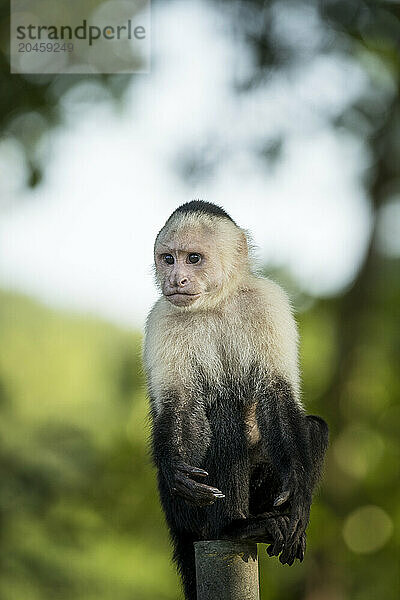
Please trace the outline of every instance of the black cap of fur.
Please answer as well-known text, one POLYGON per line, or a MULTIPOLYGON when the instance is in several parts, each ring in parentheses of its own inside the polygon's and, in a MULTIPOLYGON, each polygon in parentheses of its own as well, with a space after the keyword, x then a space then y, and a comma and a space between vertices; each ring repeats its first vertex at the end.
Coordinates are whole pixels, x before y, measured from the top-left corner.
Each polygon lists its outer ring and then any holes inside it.
POLYGON ((201 213, 227 219, 236 225, 234 221, 230 216, 224 209, 219 206, 212 203, 200 200, 194 200, 184 204, 180 206, 173 212, 168 220, 173 219, 171 218, 178 214, 197 213, 201 213))

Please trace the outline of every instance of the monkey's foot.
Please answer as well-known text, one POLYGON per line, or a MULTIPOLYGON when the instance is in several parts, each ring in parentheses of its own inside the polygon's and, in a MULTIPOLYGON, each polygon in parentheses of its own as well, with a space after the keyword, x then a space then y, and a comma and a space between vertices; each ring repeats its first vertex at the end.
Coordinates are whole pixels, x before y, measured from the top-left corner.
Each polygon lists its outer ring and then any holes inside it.
POLYGON ((303 561, 306 545, 306 533, 302 534, 298 540, 294 540, 291 544, 286 546, 286 542, 290 523, 289 515, 285 514, 266 513, 257 517, 252 517, 232 522, 222 533, 221 538, 223 539, 255 541, 254 542, 269 544, 267 551, 269 556, 280 556, 279 560, 283 564, 292 565, 296 558, 301 562, 303 561))
POLYGON ((278 515, 275 513, 266 513, 256 517, 250 517, 246 519, 235 520, 223 530, 222 535, 223 539, 242 540, 255 541, 261 543, 265 543, 272 544, 278 540, 283 540, 287 529, 288 519, 287 515, 278 515))
POLYGON ((304 558, 306 547, 306 534, 304 531, 293 543, 289 544, 285 543, 276 545, 272 544, 268 547, 267 552, 269 556, 276 556, 280 555, 278 560, 283 564, 287 564, 291 566, 296 558, 301 562, 302 562, 304 558))

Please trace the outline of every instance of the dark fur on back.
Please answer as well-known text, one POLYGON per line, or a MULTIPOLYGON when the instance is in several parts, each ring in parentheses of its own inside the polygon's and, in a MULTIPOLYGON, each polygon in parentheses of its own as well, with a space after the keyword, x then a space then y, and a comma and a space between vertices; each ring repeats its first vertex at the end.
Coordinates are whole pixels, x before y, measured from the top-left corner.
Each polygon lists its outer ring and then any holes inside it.
POLYGON ((179 214, 196 213, 201 213, 227 219, 236 225, 235 221, 231 218, 229 214, 221 207, 215 204, 201 200, 193 200, 182 205, 177 208, 171 215, 168 221, 174 217, 179 214))

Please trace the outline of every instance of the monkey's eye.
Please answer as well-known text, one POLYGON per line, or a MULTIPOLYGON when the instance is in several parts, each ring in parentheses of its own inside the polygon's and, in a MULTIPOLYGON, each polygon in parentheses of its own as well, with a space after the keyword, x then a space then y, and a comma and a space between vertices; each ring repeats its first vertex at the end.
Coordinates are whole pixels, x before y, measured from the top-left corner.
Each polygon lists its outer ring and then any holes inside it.
POLYGON ((202 257, 198 254, 196 253, 192 253, 188 255, 188 260, 191 264, 195 264, 200 262, 201 258, 202 257))
POLYGON ((174 263, 174 259, 172 255, 171 254, 167 254, 163 256, 164 260, 167 264, 172 265, 174 263))

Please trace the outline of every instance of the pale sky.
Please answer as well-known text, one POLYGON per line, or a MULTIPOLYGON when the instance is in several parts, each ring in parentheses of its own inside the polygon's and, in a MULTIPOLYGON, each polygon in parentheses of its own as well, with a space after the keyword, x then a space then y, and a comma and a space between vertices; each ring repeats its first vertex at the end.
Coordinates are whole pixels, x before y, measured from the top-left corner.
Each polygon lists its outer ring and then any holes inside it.
MULTIPOLYGON (((198 197, 222 205, 241 226, 251 231, 262 261, 287 267, 306 290, 319 294, 332 294, 350 282, 363 251, 370 224, 370 215, 359 184, 359 173, 366 161, 362 147, 348 135, 325 125, 324 114, 336 115, 357 96, 365 82, 359 69, 346 60, 325 55, 286 77, 273 77, 268 88, 260 88, 245 96, 234 95, 231 82, 245 69, 249 57, 234 44, 217 16, 205 2, 179 0, 153 13, 153 73, 135 76, 123 112, 118 113, 106 102, 82 106, 76 103, 76 91, 64 99, 65 125, 48 136, 43 151, 49 154, 45 183, 33 192, 18 191, 18 150, 0 143, 0 192, 4 199, 16 200, 13 207, 2 210, 0 229, 0 286, 26 292, 52 305, 96 314, 129 326, 142 326, 146 313, 157 296, 151 272, 153 238, 171 211, 184 202, 198 197), (205 148, 223 157, 212 176, 190 185, 181 180, 176 167, 179 155, 205 148), (269 170, 255 151, 269 136, 283 133, 286 138, 282 161, 269 170)), ((90 83, 86 95, 91 96, 90 83)))

